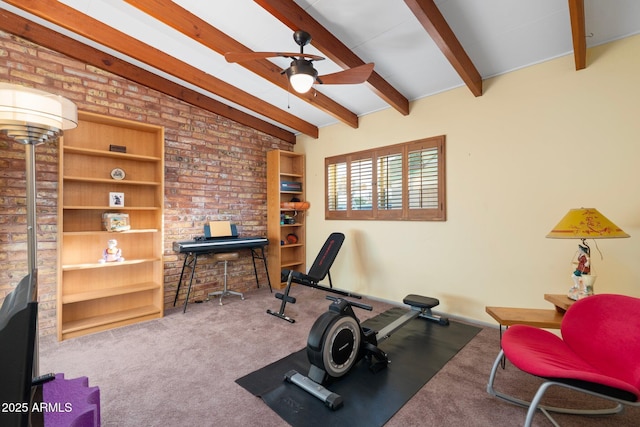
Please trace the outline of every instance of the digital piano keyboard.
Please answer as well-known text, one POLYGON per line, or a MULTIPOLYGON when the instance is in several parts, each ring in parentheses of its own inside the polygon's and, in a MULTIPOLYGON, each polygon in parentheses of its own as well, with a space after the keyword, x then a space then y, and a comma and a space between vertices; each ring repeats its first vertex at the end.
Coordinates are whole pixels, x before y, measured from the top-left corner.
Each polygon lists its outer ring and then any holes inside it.
POLYGON ((202 240, 194 240, 190 241, 174 242, 173 247, 174 251, 181 253, 202 253, 225 252, 234 251, 240 249, 253 249, 266 246, 269 242, 267 238, 263 237, 232 237, 228 238, 218 238, 202 240))

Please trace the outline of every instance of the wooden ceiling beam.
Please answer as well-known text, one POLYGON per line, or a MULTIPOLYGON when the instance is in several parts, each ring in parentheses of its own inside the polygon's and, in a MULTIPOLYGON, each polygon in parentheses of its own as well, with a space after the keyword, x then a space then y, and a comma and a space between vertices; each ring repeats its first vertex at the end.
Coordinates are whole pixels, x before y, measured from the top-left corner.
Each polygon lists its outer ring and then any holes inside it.
POLYGON ((446 21, 433 0, 405 0, 405 2, 434 41, 471 91, 476 97, 482 95, 482 78, 480 74, 450 27, 446 21))
MULTIPOLYGON (((228 52, 253 52, 253 51, 182 7, 175 3, 157 0, 124 0, 129 4, 205 46, 222 55, 228 52)), ((303 100, 353 128, 358 128, 358 116, 322 93, 313 91, 302 94, 290 90, 288 79, 282 74, 283 70, 267 59, 244 62, 238 64, 262 77, 293 95, 303 100)))
POLYGON ((584 0, 568 0, 571 24, 575 66, 576 70, 580 70, 586 68, 586 33, 584 0))
MULTIPOLYGON (((346 69, 362 65, 366 62, 361 59, 303 9, 291 0, 253 0, 294 31, 300 29, 309 32, 313 39, 312 44, 338 65, 346 69)), ((374 70, 367 81, 370 88, 388 104, 404 115, 409 115, 409 102, 405 97, 374 70)))
POLYGON ((314 138, 318 138, 318 128, 314 125, 277 108, 270 104, 200 70, 161 51, 139 41, 55 0, 6 0, 5 2, 90 40, 91 40, 144 63, 150 66, 219 96, 257 113, 282 125, 301 132, 314 138))
POLYGON ((0 10, 0 29, 4 31, 87 64, 107 71, 198 107, 286 141, 295 145, 296 137, 293 133, 201 94, 108 54, 38 24, 25 18, 5 10, 0 10))

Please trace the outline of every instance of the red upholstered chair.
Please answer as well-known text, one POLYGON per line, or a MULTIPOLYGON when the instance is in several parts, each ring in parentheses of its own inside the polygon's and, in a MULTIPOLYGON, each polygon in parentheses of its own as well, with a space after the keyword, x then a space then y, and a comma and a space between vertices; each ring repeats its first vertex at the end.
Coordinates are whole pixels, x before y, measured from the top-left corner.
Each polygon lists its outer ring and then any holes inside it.
POLYGON ((487 389, 489 394, 516 404, 529 407, 524 426, 530 426, 538 408, 557 426, 549 412, 589 415, 615 414, 623 410, 623 405, 640 406, 640 299, 623 295, 599 294, 579 300, 568 309, 561 324, 561 338, 546 330, 524 325, 515 325, 508 328, 502 338, 502 348, 492 368, 487 389), (496 391, 493 386, 495 377, 503 357, 507 358, 512 364, 521 370, 544 379, 530 403, 496 391), (552 386, 564 387, 611 400, 618 404, 613 408, 580 410, 545 406, 540 404, 545 392, 552 386))

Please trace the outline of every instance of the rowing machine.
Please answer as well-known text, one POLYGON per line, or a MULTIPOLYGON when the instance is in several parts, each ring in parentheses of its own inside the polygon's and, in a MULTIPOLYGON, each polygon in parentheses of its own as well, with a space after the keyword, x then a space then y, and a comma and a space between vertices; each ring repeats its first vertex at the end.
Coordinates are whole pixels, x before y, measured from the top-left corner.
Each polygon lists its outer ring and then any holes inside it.
POLYGON ((333 301, 328 310, 319 317, 312 326, 307 343, 307 354, 310 364, 308 376, 303 375, 294 370, 285 373, 285 380, 296 385, 321 400, 332 410, 337 410, 344 404, 341 396, 326 389, 324 385, 347 374, 352 367, 363 358, 369 362, 369 369, 376 372, 386 367, 389 362, 387 354, 378 348, 378 344, 389 337, 397 330, 416 317, 420 317, 448 326, 448 319, 433 315, 431 309, 439 304, 438 299, 416 295, 409 295, 402 301, 411 307, 411 310, 377 332, 362 326, 351 307, 355 307, 371 311, 371 306, 331 296, 325 297, 333 301))

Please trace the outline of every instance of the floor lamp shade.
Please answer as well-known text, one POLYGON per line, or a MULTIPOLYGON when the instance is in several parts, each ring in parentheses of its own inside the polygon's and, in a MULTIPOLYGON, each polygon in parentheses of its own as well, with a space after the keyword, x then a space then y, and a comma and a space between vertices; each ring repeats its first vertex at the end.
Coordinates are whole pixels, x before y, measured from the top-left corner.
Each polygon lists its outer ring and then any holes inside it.
POLYGON ((37 144, 56 139, 63 130, 75 128, 77 124, 77 109, 76 105, 64 97, 19 85, 6 83, 0 83, 0 130, 15 140, 25 144, 37 144))

